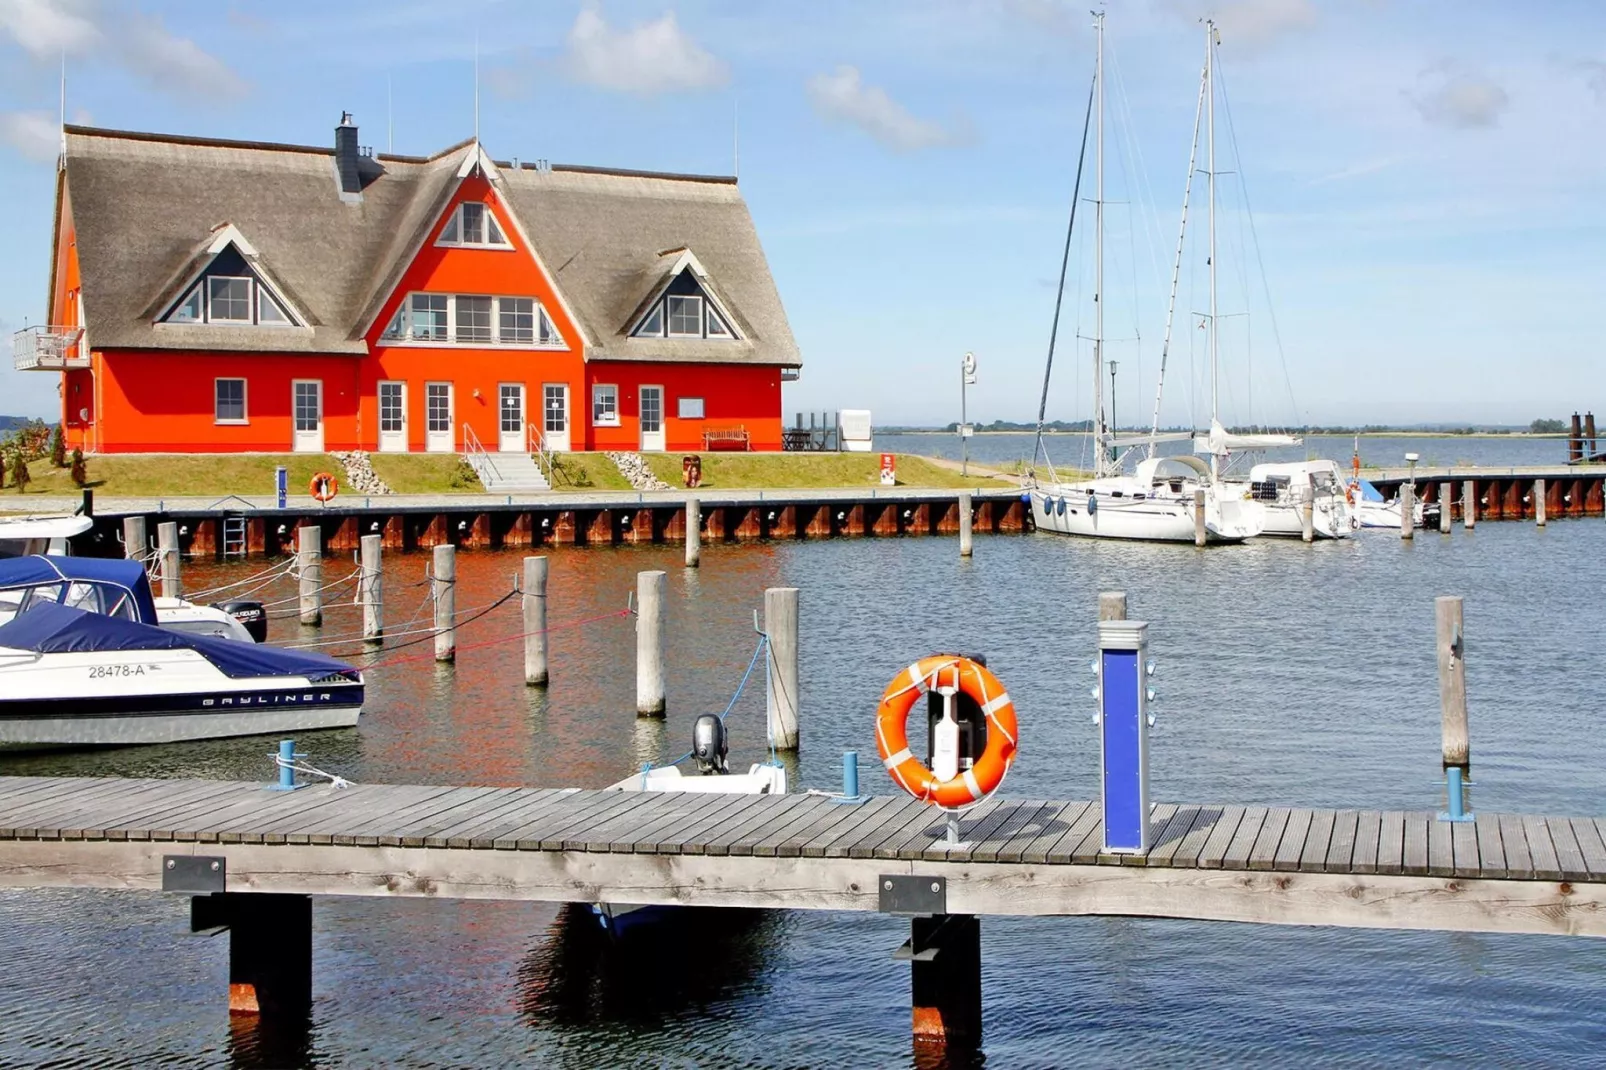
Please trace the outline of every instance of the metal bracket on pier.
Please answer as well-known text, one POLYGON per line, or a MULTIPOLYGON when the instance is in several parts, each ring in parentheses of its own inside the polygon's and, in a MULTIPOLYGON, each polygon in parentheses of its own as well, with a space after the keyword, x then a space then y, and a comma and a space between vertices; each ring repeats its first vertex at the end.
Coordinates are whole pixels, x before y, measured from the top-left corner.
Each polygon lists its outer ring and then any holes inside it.
POLYGON ((162 873, 162 891, 198 894, 226 891, 226 858, 221 856, 167 855, 163 857, 162 873))
POLYGON ((892 914, 918 916, 946 914, 946 877, 937 876, 898 874, 878 877, 879 911, 892 914))

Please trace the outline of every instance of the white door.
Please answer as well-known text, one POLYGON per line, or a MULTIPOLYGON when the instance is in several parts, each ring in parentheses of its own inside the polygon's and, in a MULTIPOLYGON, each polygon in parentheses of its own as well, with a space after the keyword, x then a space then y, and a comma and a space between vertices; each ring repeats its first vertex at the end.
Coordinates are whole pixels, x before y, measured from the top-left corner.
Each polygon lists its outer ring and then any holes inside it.
POLYGON ((293 451, 298 452, 324 452, 324 445, 321 380, 294 380, 293 385, 293 451))
POLYGON ((644 451, 662 451, 666 448, 663 424, 663 388, 659 386, 641 386, 640 391, 640 449, 644 451))
POLYGON ((522 383, 504 383, 499 385, 499 432, 498 449, 502 452, 526 452, 528 448, 525 418, 525 389, 522 383))
POLYGON ((452 385, 448 383, 434 382, 426 384, 426 451, 448 453, 454 451, 452 385))
POLYGON ((546 450, 554 452, 565 452, 571 450, 571 440, 569 420, 569 389, 567 384, 549 384, 543 385, 543 433, 546 450))
POLYGON ((406 452, 408 448, 406 422, 406 383, 394 381, 382 381, 378 385, 379 419, 379 434, 378 447, 381 452, 406 452))

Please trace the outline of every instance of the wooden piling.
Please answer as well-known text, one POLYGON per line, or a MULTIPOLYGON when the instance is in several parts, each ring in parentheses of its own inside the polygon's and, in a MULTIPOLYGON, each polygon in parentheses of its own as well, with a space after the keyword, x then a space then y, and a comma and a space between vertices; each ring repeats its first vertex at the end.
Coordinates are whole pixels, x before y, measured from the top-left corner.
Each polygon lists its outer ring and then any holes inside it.
POLYGON ((161 596, 168 598, 182 598, 181 567, 177 524, 173 522, 165 522, 158 525, 158 548, 161 582, 161 596))
POLYGON ((382 534, 363 535, 360 540, 360 573, 358 587, 358 596, 362 609, 362 638, 369 642, 381 642, 383 635, 382 571, 382 534))
POLYGON ((1125 592, 1100 592, 1099 599, 1098 620, 1123 621, 1127 619, 1127 600, 1125 592))
POLYGON ((1206 495, 1204 489, 1200 488, 1194 491, 1194 540, 1196 547, 1202 547, 1206 545, 1207 539, 1207 532, 1205 514, 1205 507, 1206 495))
POLYGON ((770 741, 777 750, 796 750, 799 742, 799 647, 798 643, 799 589, 794 587, 766 588, 764 600, 764 630, 768 638, 767 677, 767 722, 770 741))
POLYGON ((523 562, 522 610, 525 639, 525 677, 527 685, 544 687, 548 685, 547 597, 548 559, 544 557, 525 557, 523 562))
POLYGON ((1533 498, 1533 504, 1536 526, 1541 527, 1546 526, 1546 486, 1544 478, 1534 479, 1532 492, 1533 498))
POLYGON ((700 564, 701 525, 701 511, 699 498, 691 498, 686 501, 685 512, 685 568, 697 568, 700 564))
POLYGON ((916 1051, 971 1049, 981 1044, 982 1021, 981 957, 979 919, 974 915, 949 914, 912 918, 910 939, 912 1028, 916 1051))
POLYGON ((1444 534, 1450 534, 1452 529, 1453 507, 1453 484, 1448 482, 1439 483, 1438 503, 1440 507, 1439 522, 1439 533, 1444 534))
POLYGON ((1459 596, 1441 596, 1436 599, 1437 660, 1441 711, 1442 758, 1444 766, 1470 767, 1470 753, 1464 663, 1463 599, 1459 596))
POLYGON ((1462 515, 1464 528, 1470 530, 1475 528, 1478 509, 1475 481, 1467 480, 1462 483, 1462 515))
POLYGON ((963 493, 958 496, 959 542, 959 552, 961 557, 971 557, 973 553, 973 512, 972 499, 970 493, 963 493))
POLYGON ((148 541, 146 519, 143 515, 125 517, 123 521, 124 558, 144 562, 148 555, 148 541))
POLYGON ((1300 513, 1301 525, 1301 537, 1304 542, 1311 544, 1314 540, 1314 503, 1315 493, 1314 474, 1307 472, 1305 478, 1305 485, 1301 491, 1300 513))
POLYGON ((304 525, 296 529, 297 551, 299 623, 303 625, 320 626, 322 618, 322 594, 323 578, 321 536, 321 529, 315 525, 304 525))
POLYGON ((638 572, 637 659, 637 713, 644 716, 664 716, 666 712, 663 621, 667 574, 660 570, 638 572))
POLYGON ((1412 484, 1404 484, 1400 487, 1399 500, 1401 513, 1400 528, 1400 538, 1408 540, 1413 539, 1414 533, 1415 492, 1412 484))
POLYGON ((456 646, 455 623, 455 586, 456 580, 455 547, 450 544, 435 546, 433 553, 431 580, 431 590, 434 607, 434 651, 436 661, 454 661, 456 646))

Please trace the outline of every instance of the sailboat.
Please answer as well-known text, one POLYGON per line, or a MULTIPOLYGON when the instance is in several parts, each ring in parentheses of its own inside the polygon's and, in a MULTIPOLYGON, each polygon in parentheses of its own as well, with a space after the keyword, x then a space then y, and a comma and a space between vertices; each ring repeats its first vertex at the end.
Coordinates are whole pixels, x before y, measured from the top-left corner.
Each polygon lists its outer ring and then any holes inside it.
MULTIPOLYGON (((1095 72, 1089 103, 1090 119, 1095 112, 1095 251, 1093 366, 1093 478, 1067 482, 1034 480, 1028 492, 1037 530, 1101 538, 1181 542, 1232 543, 1260 534, 1264 521, 1263 505, 1237 488, 1225 493, 1218 479, 1214 453, 1210 465, 1191 455, 1156 456, 1153 448, 1158 441, 1192 438, 1191 434, 1159 435, 1157 425, 1147 437, 1148 453, 1129 476, 1123 472, 1118 449, 1131 443, 1114 436, 1106 423, 1101 392, 1104 368, 1103 287, 1104 130, 1103 13, 1095 11, 1096 49, 1095 72)), ((1040 451, 1054 345, 1051 341, 1039 413, 1036 452, 1040 451)), ((1071 218, 1073 230, 1081 177, 1079 164, 1071 218)), ((1214 318, 1212 314, 1212 364, 1214 368, 1214 318)), ((1212 242, 1213 228, 1214 175, 1212 167, 1212 242)), ((1054 332, 1057 336, 1059 308, 1056 304, 1054 332)), ((1214 309, 1214 270, 1212 266, 1212 313, 1214 309)), ((1069 254, 1070 236, 1067 232, 1066 259, 1069 254)), ((1219 427, 1213 415, 1212 434, 1219 427)), ((1190 161, 1189 188, 1194 167, 1190 161)), ((1061 295, 1065 268, 1062 262, 1061 295)), ((1083 142, 1085 160, 1086 124, 1083 142)))

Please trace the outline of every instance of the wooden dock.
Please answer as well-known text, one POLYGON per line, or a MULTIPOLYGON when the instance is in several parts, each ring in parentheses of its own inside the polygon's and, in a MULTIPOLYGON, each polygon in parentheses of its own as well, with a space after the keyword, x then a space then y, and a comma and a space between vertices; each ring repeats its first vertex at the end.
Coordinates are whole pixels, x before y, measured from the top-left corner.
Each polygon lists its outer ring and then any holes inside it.
POLYGON ((980 1030, 980 972, 967 982, 965 962, 979 962, 978 915, 1119 915, 1280 924, 1606 936, 1606 820, 1478 813, 1469 823, 1446 823, 1431 813, 1164 804, 1153 807, 1154 846, 1146 856, 1102 854, 1100 806, 1090 802, 990 798, 963 817, 961 849, 943 845, 943 814, 904 796, 877 796, 855 806, 817 795, 755 796, 404 785, 313 786, 277 793, 258 783, 188 780, 0 777, 0 888, 84 887, 193 894, 195 927, 233 926, 233 975, 267 1004, 310 1000, 311 898, 315 896, 418 897, 873 911, 912 916, 916 1032, 921 1029, 921 970, 944 968, 947 986, 923 1010, 939 1031, 980 1030))

